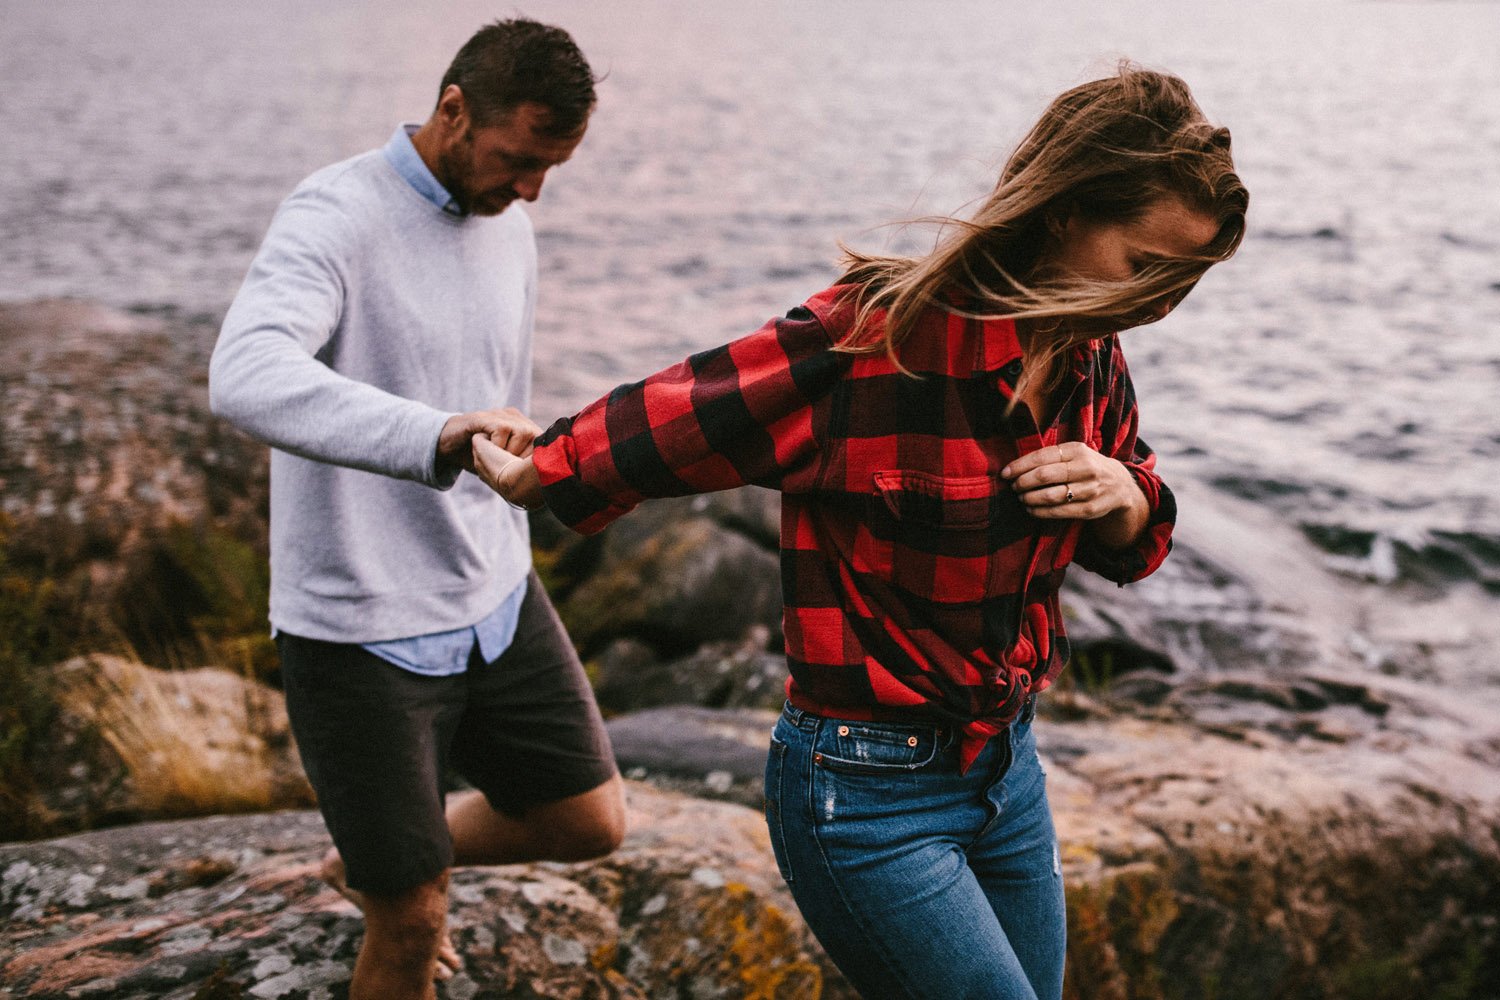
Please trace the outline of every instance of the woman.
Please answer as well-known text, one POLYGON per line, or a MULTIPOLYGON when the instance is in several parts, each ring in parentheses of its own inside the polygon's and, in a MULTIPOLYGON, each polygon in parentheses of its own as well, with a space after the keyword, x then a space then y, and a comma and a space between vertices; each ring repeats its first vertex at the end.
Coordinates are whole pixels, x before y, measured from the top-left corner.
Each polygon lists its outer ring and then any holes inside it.
POLYGON ((755 333, 616 391, 548 430, 524 459, 475 438, 476 468, 508 500, 527 507, 543 502, 575 530, 593 533, 644 499, 758 484, 784 492, 781 542, 789 700, 772 738, 766 774, 766 813, 778 864, 811 929, 864 997, 1060 998, 1066 923, 1056 842, 1031 727, 1035 701, 1068 660, 1057 591, 1070 562, 1122 583, 1149 575, 1166 555, 1176 507, 1137 431, 1135 397, 1115 332, 1163 317, 1213 264, 1232 255, 1242 237, 1248 194, 1233 171, 1228 130, 1208 125, 1182 80, 1125 64, 1116 75, 1074 88, 1056 99, 1007 163, 999 184, 972 220, 954 221, 932 254, 912 259, 848 252, 843 280, 755 333))

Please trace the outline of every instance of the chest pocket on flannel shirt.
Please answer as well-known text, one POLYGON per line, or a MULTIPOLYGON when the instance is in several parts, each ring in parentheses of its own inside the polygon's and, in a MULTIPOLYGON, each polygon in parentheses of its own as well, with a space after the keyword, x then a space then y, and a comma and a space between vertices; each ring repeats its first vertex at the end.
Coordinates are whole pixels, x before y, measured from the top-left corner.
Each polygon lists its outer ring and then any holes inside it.
POLYGON ((906 525, 950 531, 962 531, 987 528, 994 518, 996 497, 1001 485, 996 478, 985 476, 949 477, 914 471, 891 470, 874 472, 874 481, 884 503, 897 520, 906 525))

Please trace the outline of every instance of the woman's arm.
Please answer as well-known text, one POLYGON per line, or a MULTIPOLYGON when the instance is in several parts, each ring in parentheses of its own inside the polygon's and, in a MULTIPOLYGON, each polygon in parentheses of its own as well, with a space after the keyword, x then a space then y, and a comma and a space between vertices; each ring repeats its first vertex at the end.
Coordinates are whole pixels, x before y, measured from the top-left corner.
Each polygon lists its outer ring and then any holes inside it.
POLYGON ((786 491, 810 490, 818 472, 818 409, 850 363, 850 355, 834 352, 829 334, 811 311, 801 306, 740 340, 700 353, 639 382, 617 388, 576 415, 556 421, 536 442, 531 460, 522 462, 476 441, 476 466, 485 480, 515 504, 528 507, 542 500, 564 523, 584 533, 597 531, 647 498, 686 495, 755 484, 786 491))
POLYGON ((1134 391, 1125 362, 1116 340, 1111 346, 1109 390, 1100 406, 1098 426, 1099 450, 1081 442, 1068 442, 1024 455, 1002 470, 1032 514, 1040 519, 1085 521, 1074 559, 1083 567, 1123 584, 1153 573, 1168 553, 1176 514, 1175 499, 1155 471, 1156 455, 1137 435, 1139 418, 1134 391))

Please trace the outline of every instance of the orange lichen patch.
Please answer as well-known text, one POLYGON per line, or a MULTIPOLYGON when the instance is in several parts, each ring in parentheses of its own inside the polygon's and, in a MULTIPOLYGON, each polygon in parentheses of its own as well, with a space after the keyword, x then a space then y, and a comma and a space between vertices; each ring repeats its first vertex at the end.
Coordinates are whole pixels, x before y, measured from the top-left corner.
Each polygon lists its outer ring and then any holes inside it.
POLYGON ((590 963, 595 970, 604 970, 614 966, 618 958, 619 949, 617 940, 612 940, 601 943, 590 955, 590 963))
POLYGON ((3 967, 7 978, 21 976, 35 969, 65 962, 72 957, 97 946, 119 941, 140 939, 154 932, 141 933, 130 931, 130 923, 114 922, 97 928, 92 933, 70 938, 64 941, 30 950, 14 958, 3 967))
POLYGON ((303 895, 315 896, 325 891, 334 892, 318 875, 319 862, 309 863, 278 868, 252 876, 246 880, 245 887, 248 893, 255 894, 274 892, 292 892, 303 895))
POLYGON ((142 961, 100 953, 80 955, 49 964, 41 976, 27 987, 30 993, 45 995, 65 991, 95 980, 116 977, 142 966, 142 961))
POLYGON ((266 925, 256 925, 253 920, 253 915, 249 909, 240 906, 203 915, 199 923, 215 934, 226 934, 242 940, 253 940, 257 938, 272 936, 276 933, 276 928, 266 925))
POLYGON ((1067 895, 1067 950, 1064 1000, 1126 1000, 1129 995, 1126 978, 1120 966, 1119 957, 1112 939, 1110 922, 1106 914, 1108 900, 1105 892, 1090 886, 1071 888, 1067 895))
POLYGON ((819 1000, 823 986, 821 969, 803 953, 792 923, 780 909, 772 904, 759 904, 752 890, 742 883, 726 883, 723 900, 734 908, 728 915, 729 939, 727 943, 725 964, 746 987, 745 1000, 786 1000, 793 997, 808 1000, 819 1000))

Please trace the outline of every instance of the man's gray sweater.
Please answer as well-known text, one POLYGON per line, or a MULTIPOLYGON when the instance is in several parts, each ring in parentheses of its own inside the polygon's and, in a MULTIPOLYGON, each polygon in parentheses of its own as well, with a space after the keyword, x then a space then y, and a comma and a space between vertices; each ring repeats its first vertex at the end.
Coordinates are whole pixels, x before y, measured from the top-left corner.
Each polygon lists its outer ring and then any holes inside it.
POLYGON ((369 643, 473 625, 496 607, 524 578, 530 565, 527 521, 475 477, 435 469, 437 440, 448 416, 505 405, 529 408, 536 255, 531 223, 518 204, 491 218, 449 216, 411 187, 377 149, 321 170, 302 183, 281 206, 222 327, 210 366, 211 408, 271 447, 271 623, 276 630, 327 641, 369 643))

